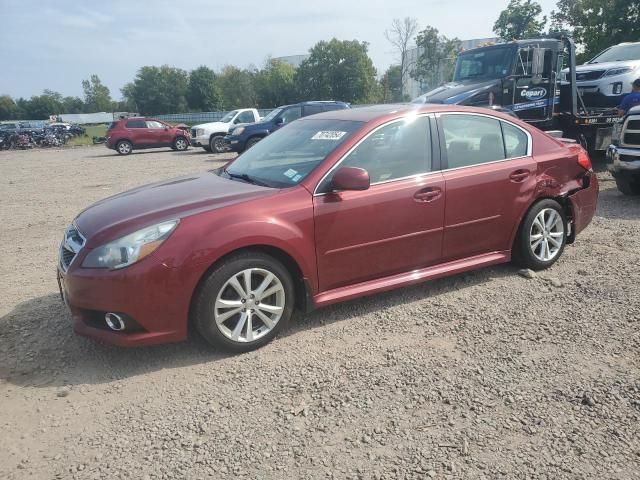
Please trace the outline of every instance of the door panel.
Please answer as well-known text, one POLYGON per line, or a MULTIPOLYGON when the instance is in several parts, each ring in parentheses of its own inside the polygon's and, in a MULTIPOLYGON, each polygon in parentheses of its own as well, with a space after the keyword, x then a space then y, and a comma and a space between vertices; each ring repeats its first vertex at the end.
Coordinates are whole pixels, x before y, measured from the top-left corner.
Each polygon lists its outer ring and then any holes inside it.
POLYGON ((517 159, 506 160, 443 172, 446 186, 446 202, 445 225, 443 245, 443 261, 451 260, 477 254, 511 249, 510 240, 511 233, 519 217, 530 202, 536 186, 536 163, 530 156, 517 159))
POLYGON ((316 244, 320 290, 324 291, 343 286, 435 264, 439 262, 441 256, 445 198, 445 183, 441 173, 437 172, 428 175, 373 185, 367 190, 330 193, 314 197, 316 244))

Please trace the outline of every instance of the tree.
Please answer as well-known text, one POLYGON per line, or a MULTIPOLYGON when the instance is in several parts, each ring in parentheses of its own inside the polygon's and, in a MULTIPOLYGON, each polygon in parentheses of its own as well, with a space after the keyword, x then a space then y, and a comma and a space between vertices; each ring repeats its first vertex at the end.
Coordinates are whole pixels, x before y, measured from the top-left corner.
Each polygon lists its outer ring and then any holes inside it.
MULTIPOLYGON (((63 113, 70 114, 74 114, 83 113, 85 110, 85 105, 82 99, 78 97, 67 96, 62 99, 62 107, 63 113)), ((111 109, 106 110, 110 111, 111 109)))
POLYGON ((411 17, 406 17, 402 20, 398 19, 393 19, 391 28, 385 31, 385 37, 394 48, 398 56, 400 71, 401 88, 409 76, 410 72, 414 65, 407 57, 410 43, 413 41, 418 28, 418 24, 416 19, 411 17))
POLYGON ((455 61, 458 54, 461 50, 461 44, 459 39, 455 38, 450 39, 444 35, 440 35, 438 30, 428 25, 424 30, 419 33, 417 39, 418 53, 418 58, 416 65, 412 74, 414 78, 423 82, 426 87, 432 88, 452 78, 455 67, 455 61))
POLYGON ((150 115, 185 112, 187 108, 186 94, 188 87, 188 72, 164 64, 162 67, 150 66, 145 66, 139 69, 133 82, 126 84, 121 90, 126 102, 141 114, 150 115))
POLYGON ((610 46, 627 41, 638 41, 640 37, 640 0, 559 0, 557 4, 557 10, 552 12, 552 30, 560 31, 567 30, 572 34, 576 42, 584 48, 583 60, 589 59, 599 52, 610 46))
POLYGON ((375 100, 378 90, 378 83, 376 79, 376 71, 368 54, 368 43, 356 41, 340 41, 334 38, 328 42, 324 41, 319 42, 311 49, 309 58, 303 61, 297 71, 296 80, 301 96, 307 100, 337 100, 355 103, 365 103, 375 100))
POLYGON ((41 120, 48 119, 50 115, 55 115, 63 113, 62 96, 60 93, 49 90, 44 90, 43 94, 39 96, 33 96, 28 100, 20 99, 18 105, 24 112, 23 116, 30 120, 41 120))
POLYGON ((216 111, 221 109, 222 99, 219 87, 217 83, 214 71, 205 66, 201 66, 190 73, 186 97, 189 107, 195 111, 216 111))
POLYGON ((405 100, 403 93, 403 84, 401 74, 401 65, 391 65, 383 75, 380 81, 381 85, 381 97, 380 101, 383 103, 401 102, 405 100))
POLYGON ((97 75, 93 74, 89 80, 82 80, 82 86, 84 93, 85 113, 102 112, 111 111, 112 101, 109 90, 101 81, 97 75))
POLYGON ((218 81, 222 95, 224 109, 229 110, 240 108, 254 107, 257 103, 257 97, 254 84, 255 72, 248 69, 243 69, 233 66, 225 66, 218 77, 218 81))
POLYGON ((18 107, 14 101, 10 96, 6 95, 2 95, 0 98, 0 120, 6 120, 15 119, 18 111, 18 107))
POLYGON ((265 67, 256 74, 255 79, 255 86, 259 108, 271 108, 287 104, 294 103, 297 99, 297 91, 295 79, 296 71, 295 67, 287 63, 277 60, 269 58, 266 62, 265 67))
POLYGON ((510 0, 507 8, 502 11, 499 16, 493 27, 493 31, 504 40, 511 40, 537 36, 541 34, 543 30, 547 20, 545 16, 539 19, 542 9, 541 5, 537 2, 532 0, 510 0))

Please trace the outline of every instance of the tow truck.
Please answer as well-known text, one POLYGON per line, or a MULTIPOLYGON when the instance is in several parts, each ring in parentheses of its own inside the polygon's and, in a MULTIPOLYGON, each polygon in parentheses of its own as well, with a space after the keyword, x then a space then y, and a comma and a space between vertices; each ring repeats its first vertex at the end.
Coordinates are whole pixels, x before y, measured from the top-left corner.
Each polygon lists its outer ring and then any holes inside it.
POLYGON ((479 47, 462 52, 457 58, 453 80, 416 98, 413 103, 443 103, 480 106, 505 111, 553 135, 574 139, 590 152, 606 150, 611 143, 613 127, 619 120, 616 108, 594 107, 585 104, 582 94, 576 84, 576 62, 575 45, 570 36, 558 34, 538 38, 519 40, 479 47))

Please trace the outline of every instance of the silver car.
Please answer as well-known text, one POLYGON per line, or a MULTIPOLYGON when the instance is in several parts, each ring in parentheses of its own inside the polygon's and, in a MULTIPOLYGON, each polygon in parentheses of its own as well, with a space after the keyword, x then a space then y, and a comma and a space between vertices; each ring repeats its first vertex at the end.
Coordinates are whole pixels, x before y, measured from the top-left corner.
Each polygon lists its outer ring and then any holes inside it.
POLYGON ((608 48, 601 52, 587 63, 576 68, 576 76, 578 91, 582 94, 585 105, 589 107, 613 108, 619 105, 625 95, 631 91, 631 84, 635 79, 640 78, 640 42, 633 43, 622 43, 608 48))

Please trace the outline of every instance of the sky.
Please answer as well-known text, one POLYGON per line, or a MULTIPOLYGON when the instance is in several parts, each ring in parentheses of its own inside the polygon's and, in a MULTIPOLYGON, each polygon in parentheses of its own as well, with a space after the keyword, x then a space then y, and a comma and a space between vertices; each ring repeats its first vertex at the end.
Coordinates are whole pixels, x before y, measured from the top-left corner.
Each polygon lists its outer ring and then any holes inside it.
MULTIPOLYGON (((108 87, 114 99, 121 99, 120 88, 133 79, 140 66, 166 64, 188 70, 205 65, 217 71, 228 64, 242 67, 263 65, 266 58, 306 53, 318 41, 332 39, 366 41, 375 66, 381 73, 397 58, 383 34, 394 18, 415 17, 421 29, 430 24, 446 36, 464 39, 491 37, 493 24, 509 0, 371 0, 361 1, 339 0, 306 1, 302 0, 191 0, 187 1, 143 0, 58 0, 51 2, 28 0, 0 0, 2 23, 0 30, 0 95, 7 94, 15 98, 37 95, 47 88, 66 95, 82 96, 81 81, 96 73, 108 87)), ((538 0, 547 16, 554 8, 557 0, 538 0)))

